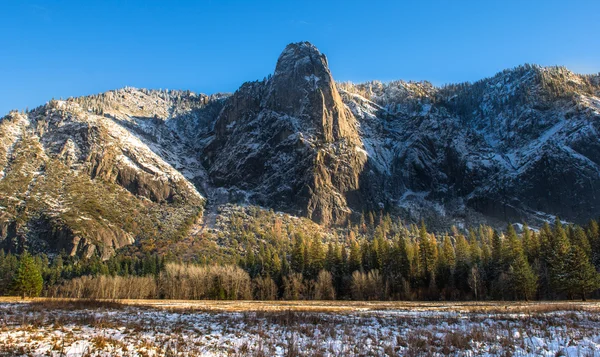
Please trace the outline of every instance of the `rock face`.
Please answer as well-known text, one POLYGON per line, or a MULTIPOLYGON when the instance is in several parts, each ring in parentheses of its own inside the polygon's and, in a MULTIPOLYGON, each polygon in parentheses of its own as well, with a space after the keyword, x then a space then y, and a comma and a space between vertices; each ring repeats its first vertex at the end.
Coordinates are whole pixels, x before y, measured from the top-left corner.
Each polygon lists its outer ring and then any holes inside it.
POLYGON ((366 160, 358 133, 356 119, 343 103, 327 66, 327 58, 308 42, 288 45, 278 59, 274 75, 265 81, 245 84, 228 99, 222 111, 216 120, 214 137, 204 151, 209 174, 215 185, 235 188, 243 192, 242 199, 309 217, 317 222, 326 224, 343 222, 350 214, 346 194, 359 189, 359 176, 366 160))
MULTIPOLYGON (((175 239, 186 232, 180 232, 200 213, 205 200, 192 183, 193 175, 187 178, 172 166, 178 155, 186 153, 179 144, 164 148, 157 137, 149 137, 144 131, 150 124, 154 131, 172 132, 165 127, 168 118, 158 119, 165 107, 175 106, 170 100, 159 101, 164 94, 126 89, 96 97, 88 97, 51 102, 28 113, 13 112, 0 121, 0 161, 2 175, 0 181, 0 245, 5 249, 18 251, 26 247, 36 250, 63 251, 72 255, 89 256, 96 254, 105 259, 111 256, 117 249, 133 243, 138 239, 175 239), (143 102, 154 103, 153 107, 144 110, 139 104, 133 109, 126 106, 143 102), (161 222, 166 222, 167 226, 161 228, 161 222)), ((197 103, 196 110, 201 111, 204 105, 197 103)))
POLYGON ((374 82, 357 85, 341 85, 344 102, 349 105, 361 124, 361 137, 378 176, 384 177, 384 201, 387 206, 414 220, 433 216, 438 222, 475 224, 479 221, 502 223, 525 221, 536 225, 557 215, 566 220, 583 223, 599 214, 600 208, 597 192, 600 184, 598 127, 600 123, 600 77, 576 75, 563 68, 545 68, 527 65, 502 72, 493 77, 471 84, 463 84, 437 88, 427 83, 394 82, 387 84, 374 82))
POLYGON ((534 226, 555 216, 578 223, 600 216, 600 76, 581 76, 559 67, 522 66, 477 82, 437 87, 427 82, 370 82, 361 84, 335 83, 325 57, 310 43, 289 44, 278 58, 273 75, 262 81, 243 84, 234 94, 199 95, 186 91, 155 91, 127 88, 98 95, 51 102, 28 113, 11 112, 0 121, 0 245, 11 250, 29 246, 87 256, 97 254, 105 259, 125 245, 176 241, 189 234, 190 223, 200 217, 205 204, 256 204, 309 218, 324 225, 341 224, 363 212, 384 210, 410 221, 427 220, 430 227, 483 223, 503 225, 507 222, 526 221, 534 226))
POLYGON ((267 95, 262 104, 267 109, 299 119, 300 123, 305 124, 303 128, 307 131, 314 130, 317 138, 324 142, 329 143, 345 139, 355 144, 359 143, 355 120, 342 101, 328 67, 327 58, 319 52, 317 48, 308 42, 288 45, 278 59, 274 74, 268 84, 267 95))

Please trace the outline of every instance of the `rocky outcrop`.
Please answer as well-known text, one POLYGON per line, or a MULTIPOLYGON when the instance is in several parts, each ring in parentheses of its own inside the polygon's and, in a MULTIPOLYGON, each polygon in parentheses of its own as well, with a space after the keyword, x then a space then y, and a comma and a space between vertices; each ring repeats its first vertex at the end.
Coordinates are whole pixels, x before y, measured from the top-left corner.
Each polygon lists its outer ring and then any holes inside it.
POLYGON ((278 59, 273 77, 269 81, 265 97, 262 101, 262 106, 271 110, 297 118, 308 132, 314 131, 320 141, 327 143, 343 140, 358 144, 359 140, 355 125, 355 119, 343 103, 329 69, 327 59, 315 46, 307 42, 288 44, 278 59))
POLYGON ((309 43, 289 44, 279 58, 273 76, 262 82, 247 83, 228 99, 216 122, 213 141, 203 150, 210 176, 215 185, 245 190, 249 201, 309 217, 317 222, 326 224, 343 222, 351 212, 345 194, 359 190, 359 176, 366 160, 360 151, 362 147, 356 125, 356 120, 343 103, 327 66, 327 58, 309 43))

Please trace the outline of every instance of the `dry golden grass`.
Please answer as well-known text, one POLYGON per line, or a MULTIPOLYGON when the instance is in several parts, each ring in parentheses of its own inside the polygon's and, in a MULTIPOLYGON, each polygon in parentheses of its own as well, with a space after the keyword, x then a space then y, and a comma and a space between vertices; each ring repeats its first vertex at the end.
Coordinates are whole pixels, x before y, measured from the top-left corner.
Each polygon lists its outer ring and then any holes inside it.
POLYGON ((531 302, 514 301, 455 302, 451 301, 439 302, 383 301, 261 301, 250 300, 246 301, 200 300, 105 300, 44 298, 22 299, 18 297, 0 297, 0 303, 27 303, 34 307, 50 309, 88 309, 101 308, 120 309, 130 306, 172 310, 215 312, 249 312, 253 311, 264 312, 296 311, 301 312, 333 312, 380 311, 391 310, 414 311, 454 312, 494 314, 529 313, 545 313, 559 311, 579 311, 600 312, 600 301, 553 301, 531 302))

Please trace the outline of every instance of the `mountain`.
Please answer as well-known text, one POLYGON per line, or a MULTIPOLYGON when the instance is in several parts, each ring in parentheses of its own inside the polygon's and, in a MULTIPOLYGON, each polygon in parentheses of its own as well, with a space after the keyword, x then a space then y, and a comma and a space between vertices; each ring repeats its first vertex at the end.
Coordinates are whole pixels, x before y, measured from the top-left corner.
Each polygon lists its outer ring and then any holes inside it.
POLYGON ((126 88, 97 95, 50 102, 27 113, 12 112, 0 120, 0 245, 9 250, 25 246, 40 250, 65 251, 73 255, 109 257, 122 247, 143 244, 146 249, 165 249, 227 246, 219 225, 253 205, 287 213, 288 220, 315 230, 358 221, 363 212, 384 211, 408 221, 425 220, 438 229, 487 223, 494 225, 525 221, 535 225, 558 216, 578 224, 600 215, 600 145, 600 76, 577 75, 561 67, 521 66, 477 82, 436 87, 427 82, 335 83, 324 55, 308 42, 289 44, 278 58, 274 74, 263 80, 244 84, 233 94, 202 95, 184 91, 156 91, 126 88), (320 225, 315 225, 293 217, 306 217, 320 225), (206 232, 216 232, 215 238, 206 240, 206 232))
POLYGON ((386 207, 405 207, 405 215, 418 219, 423 212, 429 211, 439 216, 468 221, 480 215, 482 219, 518 222, 525 221, 538 224, 557 215, 569 221, 582 223, 599 214, 599 142, 597 133, 600 125, 599 76, 580 76, 558 67, 546 68, 526 65, 471 84, 462 84, 436 88, 426 83, 393 82, 388 84, 374 83, 343 86, 346 101, 361 124, 363 141, 372 163, 383 178, 386 207))
POLYGON ((230 97, 215 122, 214 135, 203 151, 209 174, 215 185, 242 191, 246 201, 308 217, 320 223, 342 223, 350 213, 348 199, 351 194, 359 189, 359 177, 366 161, 358 130, 359 123, 343 103, 327 65, 327 59, 310 43, 299 43, 288 46, 278 59, 274 75, 265 81, 245 84, 230 97))

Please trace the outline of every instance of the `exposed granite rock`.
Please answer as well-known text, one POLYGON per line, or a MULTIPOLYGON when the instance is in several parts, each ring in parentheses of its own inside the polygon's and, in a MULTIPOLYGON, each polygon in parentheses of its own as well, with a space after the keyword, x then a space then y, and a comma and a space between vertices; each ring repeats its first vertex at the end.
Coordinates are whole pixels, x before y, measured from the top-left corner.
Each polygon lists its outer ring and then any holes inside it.
POLYGON ((359 176, 367 158, 357 149, 362 147, 357 131, 356 120, 343 103, 327 66, 327 60, 313 45, 306 43, 289 44, 278 59, 274 75, 266 81, 245 84, 228 100, 216 121, 213 141, 204 149, 204 155, 213 183, 218 186, 235 187, 248 192, 248 200, 267 206, 306 216, 320 223, 326 224, 343 222, 350 212, 345 194, 359 189, 359 176))

